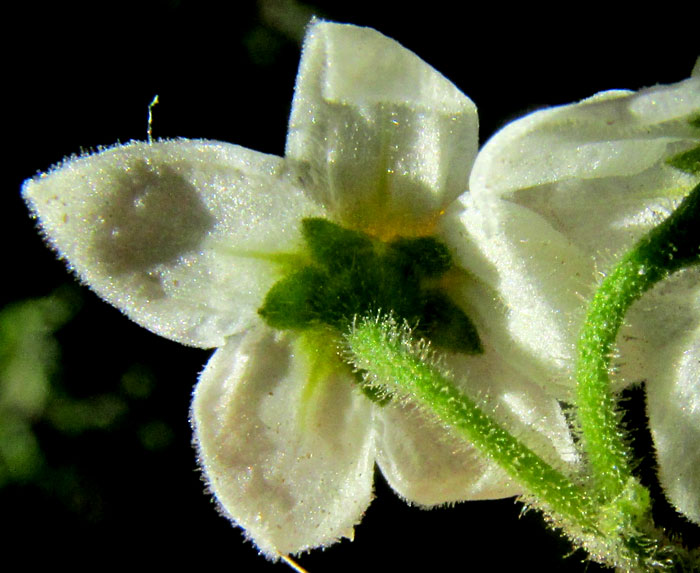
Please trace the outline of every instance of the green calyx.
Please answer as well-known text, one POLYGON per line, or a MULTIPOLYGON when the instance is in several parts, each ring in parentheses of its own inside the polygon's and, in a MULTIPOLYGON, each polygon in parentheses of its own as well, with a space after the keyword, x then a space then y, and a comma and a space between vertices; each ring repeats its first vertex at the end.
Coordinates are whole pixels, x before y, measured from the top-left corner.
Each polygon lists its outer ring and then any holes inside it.
MULTIPOLYGON (((699 145, 679 153, 667 159, 666 162, 670 165, 692 175, 700 175, 700 145, 699 145)), ((689 124, 696 129, 700 129, 700 113, 697 113, 688 120, 689 124)))
POLYGON ((700 175, 700 146, 698 146, 678 154, 668 159, 667 163, 672 166, 685 172, 694 175, 700 175))
POLYGON ((381 311, 413 326, 417 335, 429 339, 437 348, 470 354, 482 353, 482 346, 476 329, 469 317, 438 287, 438 282, 453 266, 451 257, 445 245, 433 237, 398 238, 388 242, 379 241, 364 233, 344 228, 325 219, 311 218, 302 220, 302 232, 310 257, 309 262, 285 276, 270 289, 258 313, 270 327, 282 330, 301 330, 322 325, 328 325, 342 332, 348 329, 355 317, 381 311))

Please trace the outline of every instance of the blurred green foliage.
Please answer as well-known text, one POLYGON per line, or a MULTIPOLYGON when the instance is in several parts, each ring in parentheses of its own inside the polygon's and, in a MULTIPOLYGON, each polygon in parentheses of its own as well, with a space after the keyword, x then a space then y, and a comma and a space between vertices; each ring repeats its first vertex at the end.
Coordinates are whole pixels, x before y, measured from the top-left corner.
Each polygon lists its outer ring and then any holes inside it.
MULTIPOLYGON (((140 364, 129 365, 121 378, 121 385, 115 392, 105 393, 97 389, 95 394, 82 398, 72 397, 62 385, 61 348, 55 334, 75 316, 81 305, 81 297, 77 287, 65 286, 46 297, 15 302, 0 310, 0 487, 13 482, 22 483, 40 479, 47 470, 41 444, 34 428, 42 424, 59 433, 70 435, 76 435, 89 430, 109 430, 124 416, 128 415, 129 401, 139 401, 148 398, 154 387, 154 380, 148 368, 140 364)), ((172 430, 161 421, 152 420, 144 423, 137 431, 143 447, 150 450, 162 448, 168 445, 172 439, 172 430)))
MULTIPOLYGON (((81 303, 75 289, 63 288, 44 298, 22 301, 7 306, 0 311, 0 487, 8 482, 29 480, 37 474, 45 461, 37 439, 32 429, 33 424, 51 411, 58 424, 67 417, 60 410, 78 405, 57 398, 52 391, 51 381, 59 367, 60 347, 54 336, 55 332, 73 316, 81 303)), ((82 422, 89 425, 92 417, 87 415, 82 422)))

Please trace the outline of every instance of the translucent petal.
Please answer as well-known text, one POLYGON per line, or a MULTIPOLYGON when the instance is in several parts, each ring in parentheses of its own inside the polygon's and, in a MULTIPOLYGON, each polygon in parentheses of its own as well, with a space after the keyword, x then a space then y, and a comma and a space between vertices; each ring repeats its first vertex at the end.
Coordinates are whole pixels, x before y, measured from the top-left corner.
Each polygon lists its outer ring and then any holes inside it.
MULTIPOLYGON (((397 492, 409 501, 425 506, 474 499, 492 499, 522 494, 521 486, 512 480, 494 463, 486 459, 469 444, 452 435, 422 414, 405 405, 387 406, 378 412, 378 463, 388 481, 397 492)), ((463 385, 465 394, 476 400, 505 427, 529 446, 558 467, 568 466, 567 470, 571 472, 578 460, 563 413, 555 400, 508 365, 502 359, 486 341, 485 353, 477 356, 452 357, 448 363, 463 385)))
POLYGON ((551 374, 546 378, 570 385, 576 339, 586 305, 601 275, 646 232, 661 221, 694 185, 694 177, 668 165, 665 160, 700 143, 700 131, 688 121, 700 108, 700 77, 670 86, 654 88, 634 94, 610 91, 574 105, 537 112, 507 126, 492 138, 478 156, 470 180, 471 198, 462 201, 489 215, 472 222, 467 210, 464 221, 483 255, 500 271, 491 277, 493 287, 501 296, 503 306, 508 309, 508 333, 517 346, 529 348, 541 366, 548 366, 551 374))
POLYGON ((666 494, 674 506, 689 519, 700 524, 700 422, 700 328, 687 341, 688 347, 672 356, 676 360, 670 361, 670 351, 662 355, 666 368, 662 376, 657 377, 653 384, 648 384, 648 406, 652 433, 656 445, 660 480, 666 494))
POLYGON ((377 438, 378 442, 377 463, 390 486, 407 501, 426 507, 472 499, 491 499, 517 495, 522 492, 497 465, 482 458, 473 446, 449 435, 443 428, 409 405, 390 405, 383 408, 378 417, 377 426, 377 438))
POLYGON ((404 234, 424 234, 429 232, 438 212, 464 191, 477 147, 477 116, 474 104, 434 69, 394 41, 371 29, 317 22, 307 33, 290 120, 286 155, 308 171, 302 175, 304 182, 340 221, 383 235, 404 234))
POLYGON ((689 147, 687 140, 697 139, 697 131, 689 125, 688 118, 700 109, 700 78, 693 78, 677 84, 644 90, 636 94, 620 91, 604 92, 580 103, 536 112, 510 124, 494 136, 481 151, 470 178, 470 189, 474 194, 507 195, 519 202, 519 192, 537 186, 570 180, 580 181, 636 175, 650 168, 658 168, 660 160, 675 148, 689 147))
POLYGON ((469 305, 469 315, 477 322, 479 332, 487 336, 502 359, 522 375, 549 387, 557 386, 560 396, 566 398, 571 386, 571 365, 575 363, 578 329, 585 314, 585 300, 591 294, 595 278, 592 261, 570 242, 564 239, 534 212, 507 201, 493 200, 488 209, 477 208, 473 195, 467 193, 448 213, 446 222, 456 216, 462 224, 445 224, 444 229, 455 260, 469 273, 458 285, 458 299, 469 305))
POLYGON ((655 360, 646 362, 646 371, 641 373, 646 381, 648 415, 656 449, 661 483, 672 504, 688 518, 700 524, 700 414, 700 267, 683 271, 660 283, 634 305, 627 317, 630 327, 639 326, 635 331, 644 333, 628 340, 627 344, 635 346, 635 352, 628 351, 623 347, 619 357, 652 355, 655 360))
POLYGON ((226 515, 244 529, 261 551, 271 558, 333 543, 342 537, 352 537, 353 526, 359 522, 371 498, 375 447, 371 427, 371 404, 356 389, 347 370, 337 370, 308 388, 314 379, 309 357, 297 338, 276 333, 261 326, 248 333, 231 337, 225 347, 217 351, 206 368, 195 391, 192 412, 201 463, 210 487, 226 515))
POLYGON ((275 256, 297 248, 300 239, 298 224, 302 216, 322 214, 322 210, 289 182, 282 160, 226 143, 178 140, 153 143, 132 143, 107 149, 97 154, 69 160, 56 168, 25 183, 23 193, 48 240, 83 280, 100 295, 137 322, 156 333, 189 345, 208 347, 223 345, 224 337, 249 326, 269 286, 276 280, 275 256))

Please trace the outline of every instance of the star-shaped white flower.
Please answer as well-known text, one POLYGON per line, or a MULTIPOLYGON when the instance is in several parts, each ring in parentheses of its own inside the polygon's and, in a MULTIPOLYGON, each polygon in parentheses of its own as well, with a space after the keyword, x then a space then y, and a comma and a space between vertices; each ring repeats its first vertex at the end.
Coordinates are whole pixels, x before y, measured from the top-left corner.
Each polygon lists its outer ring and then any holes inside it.
MULTIPOLYGON (((480 275, 498 291, 509 311, 506 321, 491 333, 493 342, 507 360, 514 362, 564 400, 570 400, 575 377, 577 338, 596 284, 634 244, 669 214, 700 181, 700 59, 692 77, 677 84, 646 89, 637 93, 614 91, 601 93, 580 103, 536 112, 506 126, 490 140, 480 152, 471 175, 469 200, 478 205, 477 216, 464 221, 472 234, 480 236, 481 253, 500 271, 495 276, 480 275), (668 163, 673 158, 685 157, 686 171, 668 163)), ((616 388, 642 381, 646 383, 648 413, 663 487, 672 504, 689 519, 700 524, 700 266, 693 266, 664 280, 632 306, 618 340, 619 352, 613 361, 616 388)))
POLYGON ((329 544, 351 534, 371 499, 374 462, 400 496, 423 507, 461 500, 509 496, 519 492, 501 470, 405 404, 394 401, 381 407, 361 392, 351 371, 335 353, 336 332, 331 327, 276 330, 260 314, 273 287, 303 268, 308 256, 302 221, 325 219, 378 242, 429 236, 446 245, 456 266, 439 279, 439 288, 461 314, 469 316, 480 335, 482 354, 449 353, 447 360, 467 392, 493 407, 497 418, 559 465, 576 462, 575 452, 559 407, 514 360, 505 360, 491 341, 508 316, 491 281, 499 271, 485 259, 463 225, 464 209, 476 216, 468 198, 460 203, 477 150, 477 116, 473 103, 435 70, 395 42, 370 29, 316 22, 308 30, 296 88, 284 159, 219 142, 181 140, 116 146, 94 155, 73 159, 25 184, 24 193, 47 238, 86 284, 137 322, 156 333, 182 343, 205 348, 217 347, 195 390, 192 414, 200 460, 210 487, 224 511, 270 557, 329 544))

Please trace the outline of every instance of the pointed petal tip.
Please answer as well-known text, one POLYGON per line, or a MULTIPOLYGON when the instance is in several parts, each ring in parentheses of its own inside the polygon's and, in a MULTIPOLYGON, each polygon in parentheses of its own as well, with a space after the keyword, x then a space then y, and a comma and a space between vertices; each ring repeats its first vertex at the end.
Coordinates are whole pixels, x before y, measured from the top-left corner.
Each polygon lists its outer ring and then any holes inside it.
POLYGON ((274 280, 274 270, 264 254, 296 250, 299 239, 299 221, 305 216, 319 215, 324 212, 297 188, 281 158, 251 151, 236 145, 207 141, 172 140, 151 143, 133 142, 108 148, 95 154, 70 159, 23 184, 23 194, 49 242, 91 288, 138 323, 156 333, 191 346, 213 347, 222 345, 226 336, 247 326, 253 319, 267 289, 274 280))

